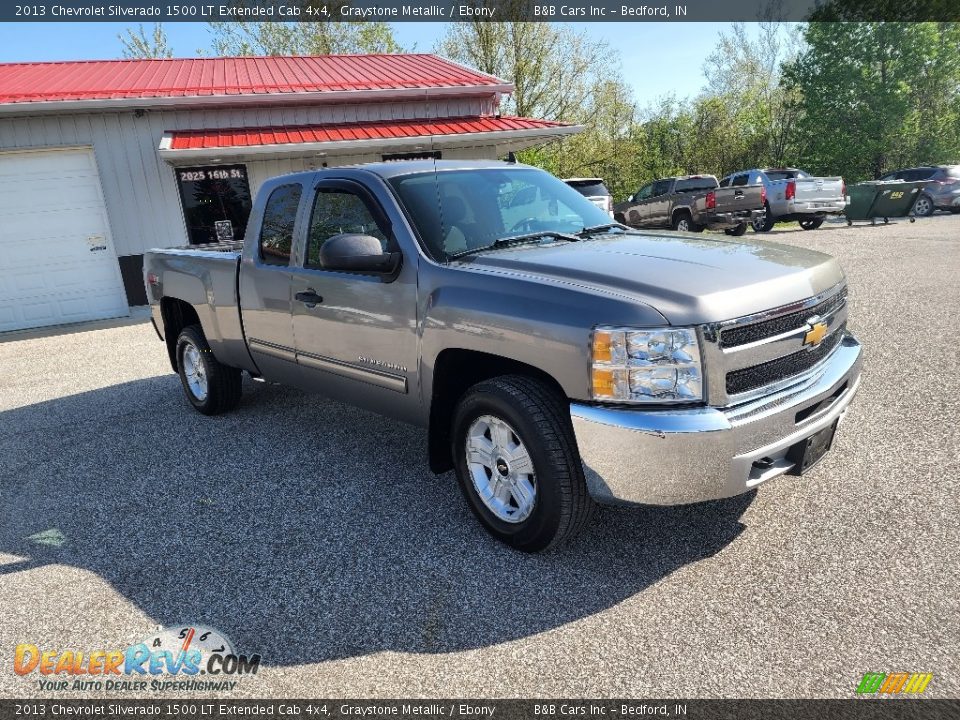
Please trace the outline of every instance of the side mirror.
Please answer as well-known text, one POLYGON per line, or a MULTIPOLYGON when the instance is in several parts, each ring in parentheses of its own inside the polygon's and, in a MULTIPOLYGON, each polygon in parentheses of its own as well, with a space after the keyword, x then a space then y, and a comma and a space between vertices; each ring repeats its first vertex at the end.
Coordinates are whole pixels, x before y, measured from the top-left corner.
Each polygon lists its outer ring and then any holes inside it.
POLYGON ((389 274, 395 273, 399 268, 402 253, 384 253, 379 239, 369 235, 353 233, 343 233, 330 238, 321 246, 319 257, 321 267, 330 270, 360 272, 369 272, 389 274))

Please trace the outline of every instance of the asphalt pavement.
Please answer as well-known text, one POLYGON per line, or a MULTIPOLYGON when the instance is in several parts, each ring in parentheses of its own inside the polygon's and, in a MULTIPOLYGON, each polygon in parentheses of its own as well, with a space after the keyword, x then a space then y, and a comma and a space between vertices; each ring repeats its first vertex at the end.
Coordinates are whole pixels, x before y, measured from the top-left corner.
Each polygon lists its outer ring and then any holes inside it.
POLYGON ((245 381, 242 406, 232 414, 209 419, 191 410, 150 325, 138 320, 0 337, 0 697, 89 697, 82 690, 50 693, 12 671, 12 649, 21 642, 61 651, 123 648, 162 627, 195 622, 218 629, 242 652, 262 654, 261 671, 240 679, 233 697, 850 697, 864 672, 931 672, 928 697, 960 697, 960 486, 960 217, 939 217, 876 227, 828 225, 811 233, 786 225, 763 237, 838 255, 850 279, 850 328, 862 339, 866 357, 863 384, 829 456, 809 476, 777 478, 751 494, 721 502, 678 508, 601 509, 578 542, 546 555, 523 555, 493 541, 470 515, 451 474, 436 477, 427 470, 425 435, 415 428, 297 391, 245 381))

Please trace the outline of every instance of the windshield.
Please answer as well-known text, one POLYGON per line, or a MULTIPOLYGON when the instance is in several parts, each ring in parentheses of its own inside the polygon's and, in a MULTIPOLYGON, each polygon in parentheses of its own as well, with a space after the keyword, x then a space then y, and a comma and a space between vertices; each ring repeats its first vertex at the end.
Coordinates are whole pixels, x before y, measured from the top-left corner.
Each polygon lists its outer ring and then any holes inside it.
POLYGON ((389 180, 428 251, 438 261, 445 262, 453 256, 473 249, 487 247, 500 239, 533 233, 554 232, 573 234, 591 227, 609 225, 610 216, 564 182, 541 170, 521 167, 493 168, 432 172, 398 176, 389 180))

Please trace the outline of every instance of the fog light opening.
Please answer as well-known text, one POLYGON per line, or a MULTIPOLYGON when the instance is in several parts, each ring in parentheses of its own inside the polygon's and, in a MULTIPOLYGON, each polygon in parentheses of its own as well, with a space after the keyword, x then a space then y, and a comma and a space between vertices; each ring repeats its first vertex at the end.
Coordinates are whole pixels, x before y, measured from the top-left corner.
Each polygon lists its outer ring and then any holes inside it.
POLYGON ((753 462, 753 467, 760 470, 765 470, 769 469, 773 466, 775 462, 773 458, 767 457, 763 457, 753 462))

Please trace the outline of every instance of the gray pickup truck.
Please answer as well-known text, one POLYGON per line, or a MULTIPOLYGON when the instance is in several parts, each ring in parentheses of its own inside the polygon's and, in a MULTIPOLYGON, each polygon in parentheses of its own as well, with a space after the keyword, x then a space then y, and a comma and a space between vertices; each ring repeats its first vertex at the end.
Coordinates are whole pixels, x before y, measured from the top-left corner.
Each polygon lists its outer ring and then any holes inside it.
POLYGON ((491 162, 411 161, 326 169, 274 178, 263 184, 253 208, 244 243, 150 251, 145 258, 145 280, 155 325, 189 400, 201 413, 214 414, 238 407, 242 373, 320 393, 427 428, 430 467, 438 473, 454 469, 469 506, 492 535, 523 551, 539 551, 571 537, 586 524, 595 501, 676 505, 734 496, 783 473, 803 474, 829 450, 838 424, 858 389, 862 348, 847 329, 847 287, 839 264, 826 254, 768 243, 635 232, 610 221, 609 215, 551 174, 521 165, 491 162))
POLYGON ((847 205, 846 187, 842 177, 814 177, 803 171, 795 168, 769 168, 738 171, 727 176, 720 182, 720 186, 738 188, 761 186, 765 188, 765 213, 751 220, 755 232, 769 232, 779 222, 796 220, 804 230, 815 230, 821 226, 828 215, 839 215, 847 205))
POLYGON ((728 235, 740 236, 745 233, 748 225, 763 220, 766 199, 764 187, 721 188, 714 175, 688 175, 657 180, 644 186, 627 200, 614 206, 614 216, 617 221, 634 228, 669 228, 679 231, 700 232, 705 229, 724 230, 728 235))

